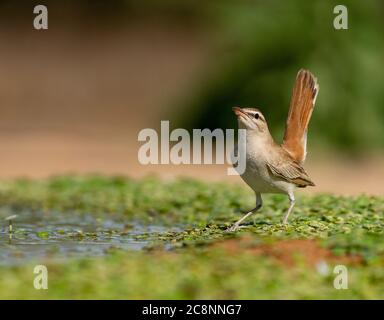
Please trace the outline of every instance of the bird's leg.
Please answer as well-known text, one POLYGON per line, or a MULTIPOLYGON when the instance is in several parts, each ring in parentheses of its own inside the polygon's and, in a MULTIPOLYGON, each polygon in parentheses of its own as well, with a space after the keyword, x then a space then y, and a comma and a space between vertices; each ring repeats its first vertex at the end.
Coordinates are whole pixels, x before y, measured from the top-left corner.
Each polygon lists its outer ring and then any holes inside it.
POLYGON ((283 219, 283 224, 287 224, 289 215, 290 215, 291 211, 292 211, 295 204, 295 198, 293 193, 290 193, 288 194, 290 202, 290 206, 289 206, 288 210, 283 219))
POLYGON ((256 193, 256 207, 251 210, 247 213, 239 220, 232 226, 225 231, 230 232, 232 232, 237 230, 242 222, 246 219, 251 215, 260 209, 262 205, 262 200, 261 195, 260 193, 256 193))

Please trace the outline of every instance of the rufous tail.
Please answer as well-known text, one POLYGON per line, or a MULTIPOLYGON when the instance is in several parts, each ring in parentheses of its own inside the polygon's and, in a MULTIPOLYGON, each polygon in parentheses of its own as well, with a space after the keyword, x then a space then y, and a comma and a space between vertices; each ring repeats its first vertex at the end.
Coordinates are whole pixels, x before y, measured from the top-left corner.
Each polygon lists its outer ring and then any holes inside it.
POLYGON ((309 123, 315 103, 319 88, 316 78, 308 71, 303 69, 298 72, 292 94, 282 147, 299 163, 301 164, 305 161, 306 155, 307 132, 309 123))

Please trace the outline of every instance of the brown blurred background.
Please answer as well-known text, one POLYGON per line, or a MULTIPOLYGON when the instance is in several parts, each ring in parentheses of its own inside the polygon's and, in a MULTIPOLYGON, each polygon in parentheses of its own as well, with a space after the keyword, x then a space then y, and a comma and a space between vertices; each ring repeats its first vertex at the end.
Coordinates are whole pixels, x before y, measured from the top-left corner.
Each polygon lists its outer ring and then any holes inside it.
MULTIPOLYGON (((382 95, 367 102, 368 117, 362 112, 351 118, 351 134, 343 136, 338 133, 348 129, 347 116, 352 108, 364 108, 364 95, 343 103, 329 100, 343 91, 328 84, 332 79, 332 63, 328 61, 329 71, 317 61, 325 61, 316 55, 313 48, 307 48, 309 58, 295 60, 277 55, 275 60, 264 62, 262 55, 255 54, 251 61, 260 59, 260 66, 254 66, 247 62, 252 53, 246 50, 250 35, 239 45, 236 34, 226 36, 228 29, 235 31, 247 22, 247 18, 231 17, 231 6, 247 11, 248 0, 239 5, 229 1, 209 5, 187 1, 182 6, 174 1, 147 1, 146 5, 134 1, 68 1, 65 5, 52 1, 46 1, 49 13, 49 30, 33 30, 33 6, 39 4, 29 0, 16 5, 10 1, 0 1, 0 14, 0 177, 41 177, 69 173, 81 173, 120 174, 139 177, 153 172, 167 178, 184 175, 211 180, 224 180, 241 183, 239 177, 227 177, 225 166, 141 166, 137 160, 137 133, 144 128, 158 128, 161 120, 170 120, 174 127, 236 127, 236 122, 229 107, 238 104, 259 105, 271 119, 274 137, 280 141, 295 74, 300 67, 308 67, 318 76, 321 88, 317 108, 313 114, 314 122, 309 135, 309 155, 306 167, 318 186, 306 192, 324 191, 345 194, 382 194, 384 190, 384 167, 382 127, 373 125, 361 141, 354 138, 354 127, 358 131, 356 119, 365 120, 369 128, 371 120, 383 124, 383 107, 375 108, 382 101, 382 95), (328 110, 331 103, 344 108, 337 119, 337 108, 328 110), (275 95, 281 100, 262 100, 275 95), (274 103, 281 105, 280 109, 270 109, 274 103), (238 87, 257 93, 239 92, 238 87), (364 143, 378 140, 366 148, 364 143), (231 69, 223 73, 223 65, 231 69), (232 70, 247 70, 238 74, 232 70), (254 74, 266 76, 254 79, 254 74), (338 122, 328 126, 327 121, 338 122)), ((367 44, 362 46, 368 56, 364 67, 382 70, 370 53, 369 36, 374 43, 377 39, 367 32, 367 44)), ((323 10, 330 13, 323 17, 331 32, 333 20, 332 8, 333 2, 329 1, 323 10)), ((302 16, 302 10, 313 10, 296 2, 287 14, 302 16)), ((306 33, 317 32, 300 21, 299 29, 306 33)), ((358 21, 369 23, 371 11, 366 8, 366 15, 358 21)), ((374 1, 369 3, 371 10, 375 13, 374 1)), ((288 43, 286 47, 297 46, 296 42, 288 43)), ((255 35, 258 49, 262 44, 255 35)), ((356 9, 356 2, 352 2, 350 7, 356 9)), ((260 21, 260 16, 248 18, 260 21)), ((376 94, 366 90, 369 97, 376 94)), ((321 9, 318 1, 313 5, 321 9)))

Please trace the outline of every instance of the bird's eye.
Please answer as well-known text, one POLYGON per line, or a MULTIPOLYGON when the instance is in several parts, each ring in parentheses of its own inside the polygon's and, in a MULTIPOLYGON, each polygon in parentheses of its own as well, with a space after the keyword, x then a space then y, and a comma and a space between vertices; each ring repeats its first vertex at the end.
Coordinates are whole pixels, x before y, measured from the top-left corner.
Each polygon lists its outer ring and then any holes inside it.
POLYGON ((255 119, 259 119, 260 115, 259 117, 259 113, 255 113, 254 117, 255 119))

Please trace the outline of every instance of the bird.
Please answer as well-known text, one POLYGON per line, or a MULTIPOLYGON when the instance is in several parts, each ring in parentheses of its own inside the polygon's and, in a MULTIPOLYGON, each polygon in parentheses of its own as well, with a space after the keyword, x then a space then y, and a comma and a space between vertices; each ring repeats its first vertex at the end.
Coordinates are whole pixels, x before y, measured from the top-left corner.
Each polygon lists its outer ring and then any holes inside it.
POLYGON ((239 129, 245 129, 246 165, 244 172, 240 176, 255 193, 256 199, 256 206, 230 227, 226 231, 231 232, 238 230, 242 222, 262 207, 262 193, 282 193, 288 195, 289 201, 289 207, 282 220, 282 224, 286 224, 295 204, 294 192, 296 187, 301 188, 315 185, 303 167, 307 152, 307 136, 308 126, 314 107, 319 90, 319 86, 317 80, 309 70, 300 69, 297 74, 292 93, 282 145, 276 143, 270 133, 266 119, 258 108, 248 108, 232 107, 233 111, 237 117, 239 129))

